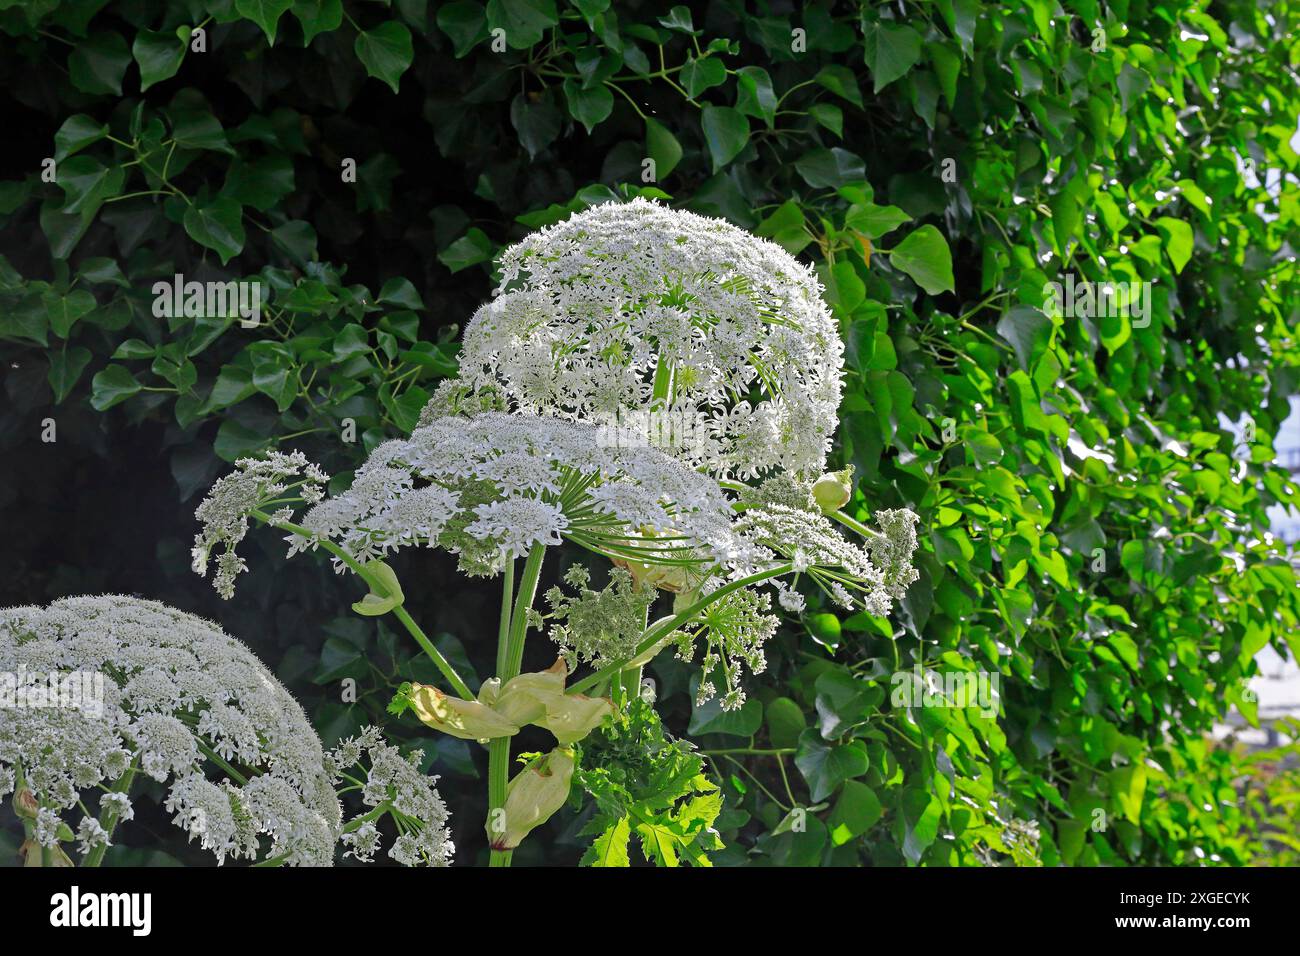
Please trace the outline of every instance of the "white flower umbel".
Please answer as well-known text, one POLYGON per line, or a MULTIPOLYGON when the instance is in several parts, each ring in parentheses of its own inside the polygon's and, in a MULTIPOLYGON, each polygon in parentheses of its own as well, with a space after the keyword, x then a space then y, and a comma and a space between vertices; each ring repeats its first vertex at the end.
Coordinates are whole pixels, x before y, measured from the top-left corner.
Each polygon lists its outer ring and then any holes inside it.
MULTIPOLYGON (((740 492, 742 510, 734 529, 749 540, 792 562, 796 573, 808 576, 845 609, 860 609, 879 616, 887 615, 919 575, 910 561, 917 546, 915 527, 918 516, 908 509, 882 510, 872 516, 879 530, 860 526, 856 521, 836 513, 835 518, 866 540, 862 545, 848 538, 814 502, 810 485, 779 476, 740 492)), ((782 593, 781 604, 788 609, 802 608, 802 599, 782 593)))
POLYGON ((359 735, 340 742, 326 757, 326 766, 336 783, 351 783, 359 785, 363 802, 370 810, 345 824, 342 842, 348 848, 344 855, 369 863, 380 848, 381 834, 374 822, 386 813, 393 818, 399 835, 389 850, 389 856, 397 862, 409 866, 445 866, 450 864, 454 850, 447 824, 450 815, 435 786, 438 778, 426 775, 418 769, 418 751, 404 757, 396 748, 384 742, 378 728, 368 726, 359 735))
POLYGON ((207 621, 155 602, 128 597, 98 596, 60 599, 48 606, 0 609, 0 671, 49 683, 49 675, 79 682, 80 694, 0 710, 0 781, 29 790, 42 816, 35 838, 50 849, 73 836, 93 863, 111 841, 115 824, 132 817, 130 783, 144 774, 167 786, 166 806, 178 825, 218 858, 274 859, 290 865, 331 865, 341 826, 341 809, 325 767, 321 744, 299 705, 249 649, 207 621), (79 811, 86 813, 75 826, 63 819, 79 811), (109 791, 97 800, 91 794, 102 787, 109 791), (88 692, 102 687, 102 700, 88 692))
POLYGON ((822 470, 837 422, 844 348, 815 273, 775 244, 727 223, 639 199, 599 205, 533 234, 501 254, 502 281, 495 299, 482 307, 467 326, 460 360, 462 384, 442 389, 442 406, 459 409, 471 404, 464 389, 486 393, 482 403, 507 402, 510 408, 608 424, 650 410, 659 418, 649 423, 662 448, 717 476, 749 478, 779 468, 808 475, 822 470))
POLYGON ((288 454, 272 452, 264 459, 245 458, 236 462, 236 471, 218 480, 195 513, 203 526, 192 549, 193 569, 200 574, 205 574, 211 550, 219 545, 223 548, 216 558, 217 570, 214 580, 215 589, 226 599, 233 596, 236 576, 247 568, 234 550, 247 533, 249 515, 254 509, 268 508, 281 516, 287 516, 280 498, 294 490, 298 494, 286 501, 315 503, 322 498, 328 478, 316 465, 309 463, 301 451, 288 454), (297 482, 288 480, 301 475, 297 482))
POLYGON ((362 563, 409 545, 440 546, 460 555, 463 570, 472 574, 496 574, 507 560, 527 554, 534 545, 555 545, 566 539, 612 558, 689 567, 742 567, 767 555, 733 532, 731 502, 717 482, 652 447, 605 447, 595 426, 545 417, 487 411, 470 417, 442 417, 416 429, 409 438, 389 441, 375 448, 348 491, 315 504, 300 521, 311 537, 292 536, 291 554, 330 540, 362 563))

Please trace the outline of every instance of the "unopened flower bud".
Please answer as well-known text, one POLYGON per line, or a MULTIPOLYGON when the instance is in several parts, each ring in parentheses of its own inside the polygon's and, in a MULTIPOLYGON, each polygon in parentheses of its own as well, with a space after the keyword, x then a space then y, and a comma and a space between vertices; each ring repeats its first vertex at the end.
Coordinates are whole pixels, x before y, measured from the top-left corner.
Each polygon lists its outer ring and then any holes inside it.
POLYGON ((30 820, 36 820, 39 809, 39 805, 32 791, 26 787, 21 787, 14 792, 12 803, 15 814, 21 819, 30 820))
POLYGON ((505 803, 499 819, 496 810, 489 814, 487 831, 493 850, 508 850, 516 848, 532 829, 543 823, 562 807, 567 799, 575 766, 574 752, 569 748, 560 747, 539 758, 518 774, 508 785, 505 803))
POLYGON ((813 484, 812 493, 814 500, 823 513, 830 514, 839 510, 850 501, 852 494, 852 477, 854 469, 851 465, 842 470, 825 474, 813 484))

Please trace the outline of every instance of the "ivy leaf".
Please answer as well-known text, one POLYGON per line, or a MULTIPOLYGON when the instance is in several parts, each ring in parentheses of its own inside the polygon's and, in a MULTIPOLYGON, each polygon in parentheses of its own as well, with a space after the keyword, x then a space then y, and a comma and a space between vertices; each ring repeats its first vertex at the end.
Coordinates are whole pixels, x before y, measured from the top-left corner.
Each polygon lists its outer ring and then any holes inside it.
POLYGON ((455 58, 460 59, 467 55, 475 45, 487 36, 487 21, 483 7, 477 3, 460 0, 461 1, 439 6, 436 17, 437 26, 452 40, 455 58))
POLYGON ((1038 358, 1048 346, 1052 321, 1040 310, 1028 305, 1017 305, 1008 310, 998 322, 996 328, 997 333, 1013 346, 1021 368, 1028 372, 1036 367, 1038 358))
POLYGON ((96 306, 96 299, 86 290, 74 290, 65 294, 52 291, 44 293, 43 300, 51 329, 58 337, 66 339, 74 324, 81 318, 93 311, 96 306))
POLYGON ((680 71, 681 80, 689 95, 694 99, 706 90, 725 83, 727 74, 725 65, 719 58, 707 56, 702 58, 690 57, 680 71))
POLYGON ((396 277, 386 281, 382 287, 375 301, 383 304, 396 305, 403 309, 414 310, 421 310, 425 307, 422 299, 415 287, 409 280, 403 277, 396 277))
POLYGON ((807 228, 802 207, 795 200, 789 200, 759 224, 754 230, 757 235, 772 239, 795 256, 814 240, 807 228))
POLYGON ((720 698, 714 697, 693 709, 688 729, 692 735, 715 733, 746 737, 752 736, 762 724, 763 712, 761 703, 755 699, 748 699, 738 710, 722 711, 720 698))
POLYGON ((282 154, 273 154, 250 163, 240 160, 234 161, 229 168, 222 190, 222 195, 263 212, 268 212, 294 191, 295 180, 293 163, 289 156, 282 154))
POLYGON ((926 224, 912 232, 888 253, 891 264, 905 272, 929 294, 934 295, 946 291, 954 291, 955 282, 953 274, 951 253, 946 240, 936 227, 926 224))
POLYGON ((820 719, 820 731, 824 739, 831 740, 844 735, 847 730, 867 716, 867 705, 874 691, 868 683, 857 679, 845 670, 831 670, 819 676, 815 683, 816 698, 815 706, 820 719))
POLYGON ((348 323, 335 338, 332 347, 332 354, 336 361, 342 363, 353 356, 370 352, 369 334, 363 325, 355 323, 348 323))
POLYGON ((146 30, 136 34, 132 46, 132 54, 140 69, 142 93, 152 86, 173 76, 178 72, 187 50, 187 43, 179 39, 175 33, 150 31, 146 30))
POLYGON ((716 172, 725 166, 745 148, 749 138, 749 124, 744 115, 734 108, 706 105, 703 109, 701 122, 706 142, 712 159, 713 171, 716 172))
POLYGON ((267 445, 269 438, 232 418, 227 418, 222 421, 213 444, 213 449, 222 460, 233 463, 242 457, 254 455, 267 445))
POLYGON ((1056 251, 1064 258, 1070 242, 1077 234, 1087 187, 1082 177, 1076 176, 1064 184, 1057 193, 1050 198, 1048 204, 1052 214, 1052 227, 1056 251))
POLYGON ((210 411, 218 411, 243 401, 252 396, 256 390, 248 370, 235 366, 224 366, 221 371, 207 399, 207 406, 210 411))
POLYGON ((765 69, 755 66, 745 66, 738 70, 738 79, 736 108, 748 115, 762 120, 770 127, 774 125, 777 100, 773 88, 771 77, 765 69))
POLYGON ((92 383, 91 405, 97 411, 104 411, 138 393, 142 387, 129 370, 120 365, 110 364, 94 376, 92 383))
POLYGON ((300 23, 304 34, 304 47, 309 46, 314 38, 318 35, 336 30, 340 27, 343 21, 343 13, 342 0, 294 0, 292 11, 300 23))
POLYGON ((490 29, 500 29, 504 31, 507 45, 513 49, 525 49, 540 42, 545 31, 557 25, 559 21, 553 0, 489 0, 487 7, 487 21, 490 29))
POLYGON ((54 137, 55 148, 54 159, 59 162, 102 139, 109 133, 109 125, 100 123, 85 114, 74 114, 65 120, 54 137))
POLYGON ((840 107, 830 103, 818 103, 810 106, 808 112, 818 124, 835 134, 837 138, 843 138, 843 112, 840 107))
POLYGON ((569 112, 572 117, 581 122, 589 133, 600 123, 609 117, 613 108, 613 96, 609 89, 602 85, 588 89, 583 89, 580 83, 571 79, 565 79, 563 86, 569 112))
POLYGON ((317 235, 315 230, 309 223, 299 220, 290 220, 272 230, 270 235, 274 243, 300 265, 305 265, 313 260, 317 251, 317 235))
POLYGON ((904 75, 919 61, 922 47, 922 36, 911 26, 886 23, 876 23, 864 35, 864 58, 872 73, 874 80, 874 92, 878 93, 888 85, 904 75))
POLYGON ((657 120, 652 117, 645 117, 646 133, 646 150, 655 163, 656 178, 661 179, 669 175, 676 168, 682 157, 682 147, 673 134, 657 120))
POLYGON ((918 862, 937 836, 942 807, 938 800, 927 790, 909 789, 904 792, 901 802, 901 822, 904 829, 903 854, 913 864, 918 862))
POLYGON ((811 151, 803 155, 795 164, 796 169, 804 180, 814 188, 825 188, 834 189, 851 182, 864 180, 866 176, 864 161, 858 156, 846 150, 837 147, 830 149, 820 149, 811 151))
POLYGON ((960 54, 950 48, 948 44, 936 42, 927 45, 927 49, 945 99, 951 109, 956 103, 958 77, 960 76, 962 62, 960 54))
POLYGON ((865 774, 870 766, 865 746, 857 740, 841 744, 830 744, 822 740, 818 730, 810 728, 801 734, 795 759, 795 764, 809 785, 813 803, 819 802, 829 796, 845 781, 865 774))
POLYGON ((242 206, 233 199, 221 197, 206 203, 196 202, 185 210, 183 221, 184 229, 190 237, 200 244, 217 252, 223 265, 243 250, 245 235, 242 223, 242 206))
POLYGON ((1169 217, 1163 217, 1156 220, 1155 225, 1164 242, 1164 247, 1176 272, 1181 273, 1190 259, 1193 249, 1193 229, 1187 222, 1169 217))
POLYGON ((181 109, 172 112, 170 116, 172 123, 172 134, 178 145, 191 149, 216 151, 233 155, 234 151, 229 142, 220 121, 209 111, 196 109, 181 109))
POLYGON ((788 697, 778 697, 769 702, 766 707, 766 720, 768 736, 773 746, 779 748, 790 748, 796 746, 799 736, 807 726, 802 710, 794 700, 788 697))
POLYGON ((77 346, 70 350, 51 353, 48 379, 55 396, 55 402, 60 403, 67 397, 84 371, 92 356, 88 348, 77 346))
POLYGON ((123 274, 116 260, 106 257, 93 257, 82 260, 77 272, 78 276, 90 283, 99 284, 111 284, 126 288, 130 288, 130 283, 123 274))
POLYGON ((864 206, 854 206, 846 216, 846 224, 870 238, 875 239, 887 234, 906 222, 911 221, 912 217, 898 207, 890 205, 880 206, 873 203, 869 203, 864 206))
POLYGON ((870 829, 883 815, 883 808, 875 793, 867 785, 855 780, 846 780, 828 822, 832 843, 838 847, 870 829))
POLYGON ((692 36, 696 33, 690 8, 680 5, 672 7, 667 16, 659 18, 658 22, 666 28, 692 36))
POLYGON ((77 155, 66 160, 58 167, 57 174, 58 183, 65 193, 66 201, 62 212, 82 214, 85 219, 93 217, 105 199, 119 194, 125 181, 125 173, 120 166, 107 167, 98 159, 89 155, 77 155))
POLYGON ((278 22, 282 15, 293 6, 293 0, 236 0, 235 9, 241 16, 254 22, 262 29, 266 36, 269 45, 274 45, 278 22))
POLYGON ((453 273, 458 272, 470 266, 490 260, 492 256, 494 245, 488 236, 475 226, 437 255, 438 259, 453 273))
POLYGON ((370 76, 383 80, 396 94, 399 90, 399 79, 412 63, 414 54, 411 33, 405 25, 396 21, 389 21, 369 30, 359 33, 354 44, 355 52, 370 76))
POLYGON ((83 93, 122 95, 122 79, 132 59, 124 38, 115 31, 109 30, 97 33, 91 37, 78 43, 68 59, 69 76, 74 86, 83 93))
POLYGON ((52 256, 56 259, 67 259, 85 233, 93 216, 93 212, 67 213, 60 208, 60 202, 52 197, 43 202, 39 216, 41 228, 48 242, 52 256))
POLYGON ((560 113, 546 94, 534 103, 527 95, 520 93, 515 96, 511 104, 510 115, 511 121, 518 134, 520 143, 524 146, 532 159, 555 140, 560 130, 560 113))
POLYGON ((814 78, 815 82, 861 109, 863 105, 860 87, 856 78, 851 70, 844 66, 836 64, 830 64, 821 68, 814 78))

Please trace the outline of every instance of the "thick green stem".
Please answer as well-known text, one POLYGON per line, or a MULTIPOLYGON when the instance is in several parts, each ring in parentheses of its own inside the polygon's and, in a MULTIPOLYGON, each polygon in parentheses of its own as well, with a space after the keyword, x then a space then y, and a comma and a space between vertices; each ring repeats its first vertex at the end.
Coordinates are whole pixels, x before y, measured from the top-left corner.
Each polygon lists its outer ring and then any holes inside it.
POLYGON ((881 533, 870 528, 859 522, 841 511, 836 511, 830 512, 829 517, 856 532, 863 537, 870 539, 884 537, 881 533))
POLYGON ((515 562, 513 558, 506 566, 503 578, 502 600, 498 636, 498 647, 496 667, 498 673, 504 671, 507 665, 509 644, 511 629, 511 611, 514 595, 515 562))
MULTIPOLYGON (((473 699, 473 694, 463 680, 442 654, 436 648, 404 608, 399 605, 391 611, 417 642, 452 686, 456 693, 463 699, 473 699)), ((377 593, 387 593, 384 585, 362 564, 333 542, 323 539, 318 542, 322 548, 337 557, 377 593)), ((275 527, 284 529, 310 540, 314 540, 314 534, 304 527, 287 521, 276 522, 275 527)), ((259 510, 253 510, 252 515, 270 525, 270 516, 259 510)))
POLYGON ((459 675, 446 659, 436 648, 418 625, 403 607, 399 606, 391 611, 402 623, 452 686, 456 693, 464 699, 472 699, 474 695, 459 675))
MULTIPOLYGON (((643 670, 644 665, 640 663, 620 671, 619 682, 621 684, 628 707, 634 697, 640 695, 643 670)), ((646 605, 642 626, 644 634, 649 625, 649 605, 646 605)))
POLYGON ((520 673, 525 640, 528 627, 528 613, 532 608, 546 550, 544 545, 538 544, 533 547, 526 561, 520 578, 519 587, 514 604, 510 626, 509 653, 506 673, 499 675, 504 683, 520 673))
MULTIPOLYGON (((105 842, 93 847, 83 860, 83 866, 90 867, 98 867, 101 863, 121 814, 115 805, 108 805, 101 811, 100 823, 105 832, 105 842)), ((128 793, 138 766, 134 761, 108 792, 117 794, 128 793)))
MULTIPOLYGON (((532 607, 545 554, 545 545, 536 544, 526 560, 512 608, 510 601, 510 587, 513 582, 513 562, 507 572, 503 588, 502 615, 498 644, 498 679, 502 685, 519 675, 528 625, 528 613, 532 607)), ((488 827, 490 833, 494 826, 504 826, 504 808, 509 774, 511 737, 492 739, 489 744, 489 810, 488 827)), ((491 850, 489 867, 507 867, 511 864, 512 850, 491 850)))
POLYGON ((695 617, 698 613, 726 595, 746 586, 789 573, 793 568, 792 562, 785 562, 769 569, 729 583, 705 596, 680 613, 648 629, 632 655, 624 660, 611 663, 569 687, 566 692, 572 694, 582 693, 606 680, 610 680, 627 666, 627 662, 647 652, 666 636, 695 617))

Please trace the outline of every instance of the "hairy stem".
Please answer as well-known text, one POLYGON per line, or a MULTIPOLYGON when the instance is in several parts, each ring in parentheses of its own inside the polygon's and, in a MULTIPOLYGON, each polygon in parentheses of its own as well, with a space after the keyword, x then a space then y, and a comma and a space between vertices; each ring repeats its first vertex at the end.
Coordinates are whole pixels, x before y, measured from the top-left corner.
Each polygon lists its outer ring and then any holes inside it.
MULTIPOLYGON (((639 696, 644 664, 637 664, 621 671, 618 677, 627 703, 629 706, 634 696, 639 696)), ((644 618, 642 622, 643 634, 649 626, 649 604, 645 609, 644 618)))
MULTIPOLYGON (((116 806, 110 805, 104 807, 100 816, 100 824, 105 832, 105 842, 92 848, 83 861, 83 866, 90 867, 96 867, 100 866, 115 828, 119 819, 119 812, 116 806)), ((127 793, 133 781, 137 768, 137 763, 134 759, 131 764, 110 790, 111 793, 127 793)))
MULTIPOLYGON (((446 659, 436 648, 404 608, 399 605, 391 612, 405 627, 462 699, 470 699, 474 696, 460 676, 446 659)), ((377 593, 385 593, 386 589, 365 566, 331 541, 320 539, 319 545, 340 560, 377 593)), ((282 520, 274 525, 309 540, 315 540, 312 532, 302 526, 282 520)), ((258 509, 250 513, 263 522, 270 524, 270 516, 258 509)))
MULTIPOLYGON (((518 589, 511 608, 510 592, 513 581, 513 561, 505 576, 498 644, 497 677, 502 685, 519 674, 528 624, 528 613, 532 606, 545 554, 545 546, 537 543, 529 554, 520 577, 518 589)), ((510 737, 494 738, 489 742, 489 834, 495 826, 505 826, 504 809, 510 762, 510 737)), ((512 850, 490 850, 489 867, 509 867, 512 857, 512 850)))

